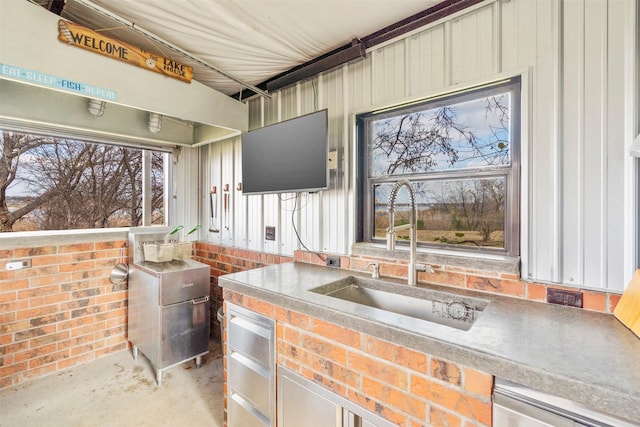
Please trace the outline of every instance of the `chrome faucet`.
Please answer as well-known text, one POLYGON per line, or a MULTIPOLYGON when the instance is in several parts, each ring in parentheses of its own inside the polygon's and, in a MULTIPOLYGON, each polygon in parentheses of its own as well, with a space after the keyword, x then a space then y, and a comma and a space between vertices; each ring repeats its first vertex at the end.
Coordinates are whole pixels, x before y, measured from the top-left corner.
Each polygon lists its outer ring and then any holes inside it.
POLYGON ((372 262, 366 265, 367 269, 370 267, 373 267, 372 272, 372 276, 370 276, 374 279, 378 279, 380 278, 379 269, 379 263, 375 262, 372 262))
POLYGON ((397 181, 391 192, 388 204, 389 225, 386 236, 387 240, 387 250, 391 251, 395 250, 396 238, 396 231, 406 229, 410 229, 410 254, 408 270, 408 285, 413 286, 417 285, 417 271, 424 271, 433 272, 432 266, 416 263, 417 234, 416 217, 416 210, 415 193, 413 187, 409 181, 405 179, 397 181), (409 192, 410 196, 411 209, 410 213, 409 224, 398 226, 394 226, 395 218, 395 201, 399 190, 402 186, 406 186, 409 192))

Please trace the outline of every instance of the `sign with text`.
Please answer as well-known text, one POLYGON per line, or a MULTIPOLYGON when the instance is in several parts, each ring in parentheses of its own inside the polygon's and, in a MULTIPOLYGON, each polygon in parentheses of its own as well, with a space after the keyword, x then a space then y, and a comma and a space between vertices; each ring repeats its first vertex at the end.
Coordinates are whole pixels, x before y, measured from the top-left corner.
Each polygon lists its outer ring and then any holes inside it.
POLYGON ((193 77, 192 67, 182 64, 171 59, 160 56, 120 41, 106 37, 89 29, 67 21, 59 20, 58 25, 59 32, 58 39, 63 42, 124 62, 174 78, 190 83, 193 77))
POLYGON ((0 76, 11 80, 20 81, 33 84, 39 86, 53 88, 61 91, 84 95, 88 97, 110 101, 117 101, 117 92, 107 89, 60 77, 54 76, 36 71, 22 68, 0 63, 0 76))

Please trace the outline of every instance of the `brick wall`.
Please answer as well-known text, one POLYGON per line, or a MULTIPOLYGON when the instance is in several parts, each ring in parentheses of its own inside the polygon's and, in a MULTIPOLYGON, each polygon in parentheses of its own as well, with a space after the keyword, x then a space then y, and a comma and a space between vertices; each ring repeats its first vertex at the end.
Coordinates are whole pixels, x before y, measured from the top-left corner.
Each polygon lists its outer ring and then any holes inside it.
POLYGON ((276 320, 277 363, 286 367, 308 379, 402 427, 433 426, 462 426, 467 427, 490 426, 492 422, 491 394, 493 387, 493 377, 488 374, 391 343, 318 319, 256 299, 225 290, 226 300, 276 320))
MULTIPOLYGON (((546 296, 547 288, 562 289, 573 291, 580 290, 583 294, 583 309, 612 314, 622 294, 571 287, 564 287, 560 285, 528 282, 519 279, 517 275, 485 270, 471 269, 445 265, 432 265, 434 273, 418 272, 418 281, 442 285, 498 294, 541 302, 546 302, 546 296)), ((407 275, 407 262, 400 260, 367 256, 341 256, 341 267, 369 274, 371 270, 367 265, 372 262, 378 262, 380 266, 380 274, 382 278, 388 277, 406 279, 407 275)), ((296 251, 293 258, 297 261, 325 265, 324 261, 314 254, 303 251, 296 251)))
POLYGON ((222 275, 286 262, 291 262, 293 258, 289 257, 258 252, 248 250, 217 245, 204 242, 199 242, 195 244, 196 250, 194 259, 210 266, 211 277, 210 288, 210 293, 212 301, 211 306, 211 336, 220 342, 220 326, 216 315, 218 310, 223 304, 223 297, 222 290, 218 285, 218 277, 222 275))
POLYGON ((120 249, 125 241, 120 240, 67 244, 55 244, 0 250, 0 388, 8 387, 47 374, 96 359, 127 348, 126 327, 127 284, 113 285, 109 279, 110 272, 120 259, 120 249), (20 270, 5 270, 6 263, 17 259, 30 259, 33 267, 20 270))

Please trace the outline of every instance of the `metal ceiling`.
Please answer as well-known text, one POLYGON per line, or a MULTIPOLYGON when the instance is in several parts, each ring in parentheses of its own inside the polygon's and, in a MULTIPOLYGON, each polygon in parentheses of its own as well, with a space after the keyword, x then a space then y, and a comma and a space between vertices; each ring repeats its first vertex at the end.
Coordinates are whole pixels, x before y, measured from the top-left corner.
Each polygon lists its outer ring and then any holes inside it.
MULTIPOLYGON (((66 0, 60 16, 106 35, 193 67, 194 79, 218 91, 237 98, 268 90, 272 91, 343 63, 365 55, 366 49, 480 1, 473 0, 202 0, 66 0)), ((59 9, 63 0, 31 0, 53 11, 59 9)))

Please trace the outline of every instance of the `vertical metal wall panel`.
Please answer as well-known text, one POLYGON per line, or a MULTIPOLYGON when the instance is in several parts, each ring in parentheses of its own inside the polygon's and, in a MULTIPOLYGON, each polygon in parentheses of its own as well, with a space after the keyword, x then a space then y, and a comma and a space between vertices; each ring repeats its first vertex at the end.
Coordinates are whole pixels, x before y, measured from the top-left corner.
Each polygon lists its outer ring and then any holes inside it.
POLYGON ((375 51, 375 55, 372 56, 372 65, 374 72, 374 78, 372 84, 374 105, 406 97, 405 88, 405 46, 403 41, 399 41, 383 47, 375 51))
POLYGON ((437 26, 410 37, 409 56, 409 96, 413 96, 432 92, 445 86, 445 40, 444 25, 437 26))
MULTIPOLYGON (((280 222, 280 202, 279 195, 273 194, 267 194, 263 196, 263 216, 264 226, 261 231, 263 240, 263 251, 271 253, 279 253, 281 237, 280 222), (265 235, 265 227, 270 226, 276 227, 275 240, 268 240, 264 239, 265 235)), ((282 92, 280 91, 273 96, 270 100, 265 99, 264 106, 264 112, 265 126, 281 121, 281 106, 282 92)))
POLYGON ((263 126, 262 109, 263 102, 263 98, 256 97, 252 99, 247 102, 248 106, 249 113, 249 119, 248 124, 249 130, 253 130, 259 128, 263 126))
POLYGON ((625 204, 625 194, 623 190, 625 186, 625 159, 629 158, 625 149, 625 119, 624 100, 628 89, 625 85, 625 72, 624 67, 619 65, 625 63, 625 50, 620 48, 628 43, 625 39, 625 26, 619 24, 628 18, 627 2, 616 1, 609 3, 608 14, 607 65, 607 73, 606 77, 607 97, 605 112, 605 118, 607 125, 605 137, 606 141, 607 161, 606 173, 609 187, 604 200, 605 212, 607 220, 607 232, 603 245, 608 249, 604 255, 604 260, 607 267, 605 284, 609 287, 613 284, 625 284, 629 282, 632 269, 625 271, 625 242, 625 237, 633 234, 633 230, 625 230, 625 209, 621 209, 625 204))
POLYGON ((297 85, 282 89, 279 94, 281 101, 281 114, 280 121, 287 120, 299 116, 298 87, 297 85))
POLYGON ((299 109, 299 114, 302 115, 310 113, 318 110, 317 78, 313 78, 303 82, 298 85, 299 89, 297 96, 298 95, 300 99, 299 109))
MULTIPOLYGON (((584 59, 585 52, 584 39, 584 4, 580 1, 564 2, 562 39, 563 43, 562 59, 563 67, 563 103, 562 116, 564 123, 562 137, 562 174, 561 178, 562 196, 562 241, 561 239, 563 274, 558 280, 581 283, 582 277, 584 246, 582 241, 584 228, 583 182, 584 178, 584 129, 585 124, 584 111, 585 64, 584 59)), ((597 174, 599 171, 590 171, 597 174)))
POLYGON ((231 246, 235 246, 234 234, 235 226, 235 222, 234 201, 237 196, 234 187, 235 168, 234 151, 234 137, 221 142, 221 153, 222 157, 221 172, 221 185, 219 191, 219 195, 222 208, 220 234, 222 244, 231 246))
POLYGON ((244 196, 247 200, 247 248, 256 251, 261 251, 263 247, 263 243, 264 233, 263 196, 259 195, 251 195, 249 196, 244 196))
POLYGON ((242 196, 242 191, 238 189, 242 181, 242 148, 241 137, 234 137, 232 146, 233 148, 234 168, 233 189, 233 207, 234 227, 233 231, 235 245, 241 247, 247 247, 247 236, 248 232, 247 213, 247 204, 248 206, 247 196, 242 196))
POLYGON ((501 3, 501 23, 500 27, 501 41, 501 70, 514 70, 523 67, 527 67, 536 63, 537 45, 536 47, 537 33, 538 11, 549 10, 551 7, 551 2, 548 0, 544 1, 514 1, 501 3))
POLYGON ((583 266, 581 283, 590 287, 597 287, 606 282, 606 254, 609 248, 604 245, 607 231, 606 196, 611 184, 608 180, 608 155, 606 134, 608 125, 606 118, 607 89, 607 15, 607 2, 585 2, 584 27, 590 29, 584 33, 584 98, 584 163, 582 187, 584 200, 582 204, 584 221, 582 233, 584 252, 583 266))
MULTIPOLYGON (((276 240, 278 243, 277 253, 292 254, 298 247, 297 239, 294 228, 297 230, 300 226, 300 216, 297 209, 294 210, 296 193, 281 193, 279 203, 279 222, 276 228, 276 240)), ((296 117, 302 115, 301 110, 301 90, 300 85, 295 85, 288 88, 284 89, 279 93, 281 105, 281 121, 296 117)))
MULTIPOLYGON (((343 171, 334 170, 329 172, 329 191, 323 193, 323 209, 324 237, 323 235, 324 250, 331 252, 344 252, 347 235, 345 228, 348 223, 346 208, 347 202, 343 188, 343 171)), ((330 124, 329 129, 329 151, 336 151, 339 157, 348 146, 344 138, 344 109, 343 100, 345 95, 343 91, 343 72, 341 67, 331 72, 326 74, 323 83, 325 101, 329 112, 328 119, 330 124)))
POLYGON ((203 216, 201 221, 205 230, 203 239, 212 243, 221 244, 221 220, 222 214, 221 203, 222 164, 223 160, 222 153, 222 144, 218 143, 202 147, 202 160, 204 163, 202 167, 203 174, 202 178, 203 182, 201 186, 203 190, 203 196, 204 204, 207 208, 201 210, 203 216), (213 207, 215 212, 213 219, 210 204, 210 192, 215 185, 216 193, 214 196, 214 203, 213 207), (210 228, 217 229, 218 232, 209 231, 210 228))
POLYGON ((171 221, 171 225, 182 225, 185 227, 193 227, 199 223, 198 209, 199 203, 198 196, 199 192, 198 183, 198 172, 199 168, 198 161, 198 150, 194 148, 188 148, 184 147, 181 151, 178 157, 173 156, 173 185, 171 185, 171 196, 173 204, 173 211, 170 217, 171 221))
MULTIPOLYGON (((261 251, 263 247, 263 243, 264 233, 263 196, 259 195, 252 195, 248 196, 242 196, 247 198, 247 244, 249 249, 256 251, 261 251)), ((266 97, 259 97, 251 100, 249 109, 250 115, 253 114, 249 119, 249 124, 250 130, 264 126, 265 122, 264 115, 264 106, 266 97)))
POLYGON ((495 45, 493 38, 493 27, 499 23, 492 22, 494 17, 491 5, 478 9, 451 22, 451 84, 475 80, 484 76, 489 76, 494 73, 494 58, 497 53, 493 51, 495 45))
MULTIPOLYGON (((535 61, 528 65, 532 68, 532 89, 530 111, 531 135, 529 164, 530 199, 525 202, 528 206, 529 224, 522 224, 522 230, 528 234, 530 244, 526 250, 528 258, 525 262, 529 269, 526 273, 526 277, 533 280, 552 281, 559 275, 559 259, 556 249, 558 242, 556 232, 559 219, 557 212, 556 194, 557 182, 559 131, 559 77, 557 73, 559 60, 559 39, 557 22, 560 20, 557 1, 535 1, 535 13, 529 16, 535 20, 533 34, 529 34, 535 41, 535 61)), ((521 6, 526 2, 519 1, 517 10, 521 15, 526 12, 530 14, 531 10, 521 6)), ((505 20, 508 14, 503 10, 505 20)), ((505 37, 510 33, 504 30, 505 37)), ((512 56, 504 54, 505 59, 512 56)), ((503 43, 504 49, 509 45, 503 43)))
MULTIPOLYGON (((528 144, 527 159, 523 206, 528 223, 521 226, 526 247, 522 249, 525 279, 622 290, 624 286, 625 241, 629 221, 622 208, 631 204, 627 199, 638 196, 621 190, 630 187, 626 147, 631 120, 638 121, 630 112, 627 89, 638 84, 629 80, 629 63, 637 64, 637 53, 627 49, 629 33, 637 35, 637 17, 628 17, 634 0, 605 1, 567 0, 512 0, 508 2, 487 2, 368 52, 366 57, 274 93, 273 99, 258 97, 248 100, 251 129, 328 107, 330 144, 345 160, 340 171, 331 173, 331 189, 315 194, 301 194, 294 217, 303 243, 313 251, 349 253, 355 235, 354 175, 353 115, 412 97, 427 96, 455 83, 488 80, 499 71, 504 73, 529 71, 528 104, 523 106, 528 144)), ((268 195, 247 197, 246 203, 234 203, 234 211, 245 210, 247 241, 233 243, 253 249, 290 255, 299 246, 290 226, 292 202, 268 195), (264 242, 264 225, 276 225, 277 245, 264 242)), ((239 149, 216 149, 217 143, 211 148, 202 148, 204 179, 221 181, 227 174, 216 169, 231 168, 239 180, 239 149)))
POLYGON ((369 55, 364 59, 348 65, 349 74, 348 83, 348 95, 350 111, 360 111, 366 106, 372 105, 372 92, 371 88, 372 84, 371 63, 371 55, 369 55))

